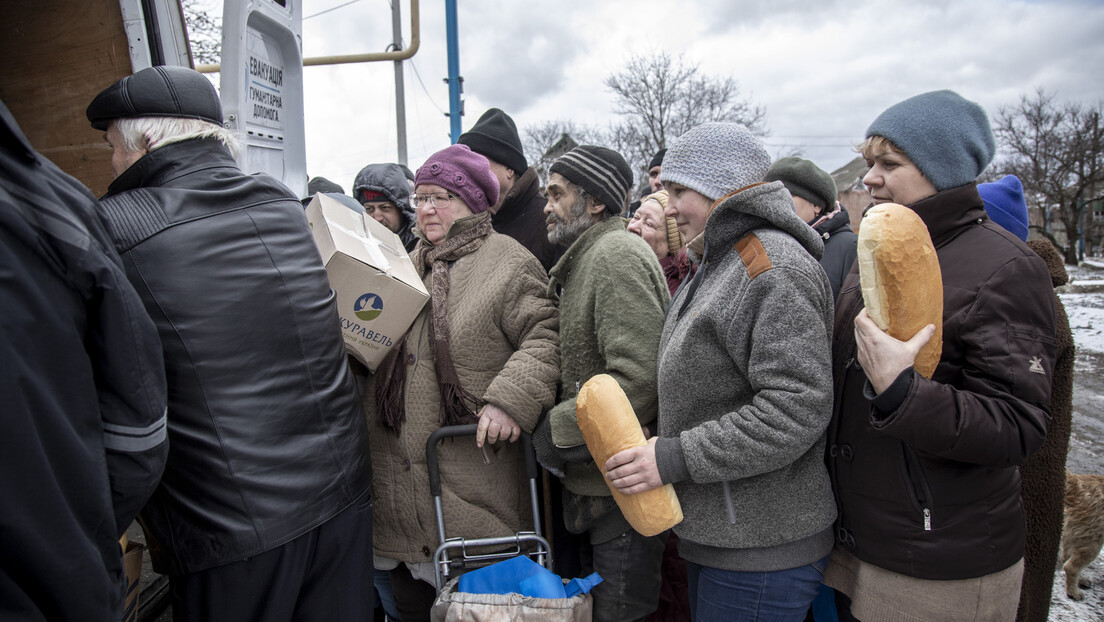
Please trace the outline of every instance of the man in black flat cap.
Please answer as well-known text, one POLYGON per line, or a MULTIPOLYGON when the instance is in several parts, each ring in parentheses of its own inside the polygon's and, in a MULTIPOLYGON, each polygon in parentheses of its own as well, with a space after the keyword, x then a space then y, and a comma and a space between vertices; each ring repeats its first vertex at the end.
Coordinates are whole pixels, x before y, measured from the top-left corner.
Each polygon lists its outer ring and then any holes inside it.
POLYGON ((364 620, 372 612, 371 475, 366 456, 367 432, 346 358, 335 302, 298 198, 270 176, 242 174, 235 161, 236 138, 222 126, 221 104, 210 82, 199 73, 180 67, 151 67, 119 81, 98 95, 86 110, 93 127, 106 131, 116 177, 102 201, 103 213, 123 265, 160 334, 168 382, 169 459, 161 484, 141 513, 155 570, 170 575, 174 620, 364 620))
POLYGON ((551 269, 564 251, 564 247, 553 244, 547 238, 543 210, 547 201, 540 191, 541 183, 535 168, 528 166, 516 126, 511 117, 498 108, 491 108, 482 115, 471 129, 460 135, 457 142, 466 145, 473 151, 489 159, 492 171, 498 180, 500 189, 498 202, 488 210, 492 213, 492 225, 496 232, 512 237, 533 253, 542 264, 546 271, 551 269))

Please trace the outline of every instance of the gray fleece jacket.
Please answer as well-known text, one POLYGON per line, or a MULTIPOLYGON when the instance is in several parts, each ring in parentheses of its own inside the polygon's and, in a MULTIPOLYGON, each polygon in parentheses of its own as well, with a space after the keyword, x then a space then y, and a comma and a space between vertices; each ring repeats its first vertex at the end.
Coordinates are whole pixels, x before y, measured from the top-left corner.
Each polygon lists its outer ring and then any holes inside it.
POLYGON ((676 528, 683 558, 702 565, 739 571, 771 571, 797 567, 822 558, 831 550, 836 509, 824 461, 825 433, 833 409, 830 350, 833 310, 829 281, 817 261, 824 247, 818 235, 795 215, 790 198, 780 181, 751 186, 724 197, 708 218, 704 233, 704 254, 696 277, 680 289, 671 303, 661 337, 658 362, 659 432, 655 456, 662 481, 674 484, 686 518, 676 528))

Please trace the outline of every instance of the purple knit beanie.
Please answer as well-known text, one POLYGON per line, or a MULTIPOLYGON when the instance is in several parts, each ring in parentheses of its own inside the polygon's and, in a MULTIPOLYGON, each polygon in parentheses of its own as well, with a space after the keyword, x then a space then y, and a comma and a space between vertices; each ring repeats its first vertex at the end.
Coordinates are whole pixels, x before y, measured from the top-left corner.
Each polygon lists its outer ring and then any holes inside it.
POLYGON ((490 170, 488 158, 472 151, 467 145, 454 144, 431 155, 417 171, 415 177, 415 186, 422 184, 435 184, 458 196, 467 204, 473 214, 482 213, 497 202, 499 194, 498 180, 490 170))

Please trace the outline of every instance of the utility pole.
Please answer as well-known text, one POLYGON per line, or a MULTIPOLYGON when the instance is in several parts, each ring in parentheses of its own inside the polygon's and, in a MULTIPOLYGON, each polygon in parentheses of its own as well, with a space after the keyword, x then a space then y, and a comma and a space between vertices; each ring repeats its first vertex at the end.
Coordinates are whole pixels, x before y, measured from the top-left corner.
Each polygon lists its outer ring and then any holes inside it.
MULTIPOLYGON (((405 101, 403 67, 403 61, 400 57, 394 61, 396 112, 397 148, 398 164, 407 165, 408 156, 407 151, 406 128, 405 101)), ((391 0, 392 4, 393 47, 394 51, 402 50, 401 16, 400 11, 401 7, 400 0, 391 0)))
POLYGON ((455 145, 461 133, 461 117, 463 113, 463 103, 461 99, 463 79, 459 75, 458 31, 457 4, 456 0, 445 0, 446 16, 446 27, 448 70, 449 104, 450 132, 451 142, 455 145))

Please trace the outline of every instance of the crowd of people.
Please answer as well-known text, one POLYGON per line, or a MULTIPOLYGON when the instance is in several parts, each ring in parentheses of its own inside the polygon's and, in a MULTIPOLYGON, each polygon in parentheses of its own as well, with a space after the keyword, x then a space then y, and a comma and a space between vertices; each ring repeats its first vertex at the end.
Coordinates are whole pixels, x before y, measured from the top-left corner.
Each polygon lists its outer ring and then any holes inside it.
POLYGON ((864 179, 875 204, 902 203, 923 219, 938 255, 944 287, 942 359, 929 380, 912 365, 934 326, 902 342, 881 331, 865 313, 856 259, 856 236, 829 174, 801 157, 772 159, 760 139, 739 123, 704 123, 679 137, 648 162, 646 191, 632 210, 634 172, 621 153, 599 145, 578 145, 555 160, 545 181, 527 162, 514 120, 496 108, 414 171, 395 163, 368 164, 356 175, 350 196, 328 179, 311 179, 309 192, 327 192, 400 236, 430 299, 374 372, 346 354, 334 296, 298 197, 272 178, 242 172, 212 83, 191 69, 153 66, 109 86, 88 105, 87 118, 109 143, 115 181, 99 200, 33 149, 0 103, 0 325, 5 509, 0 511, 0 618, 117 621, 125 593, 119 538, 136 517, 143 528, 155 571, 169 576, 174 620, 367 620, 378 607, 395 621, 427 621, 436 595, 433 552, 441 542, 429 489, 425 441, 441 426, 476 423, 476 437, 451 439, 440 446, 441 505, 452 529, 468 538, 504 537, 533 525, 520 434, 528 433, 547 480, 556 568, 564 576, 596 571, 603 579, 592 591, 594 620, 1045 620, 1057 545, 1063 472, 1052 461, 1032 471, 1038 502, 1021 487, 1021 466, 1037 452, 1064 456, 1068 438, 1071 341, 1054 289, 1066 276, 1045 241, 1031 245, 1024 194, 1015 177, 977 185, 996 148, 983 108, 950 90, 920 94, 891 106, 873 120, 857 149, 871 166, 864 179), (574 415, 581 384, 599 373, 613 376, 628 397, 648 441, 595 465, 574 415), (646 538, 629 526, 610 490, 633 494, 672 483, 685 518, 670 531, 646 538))

